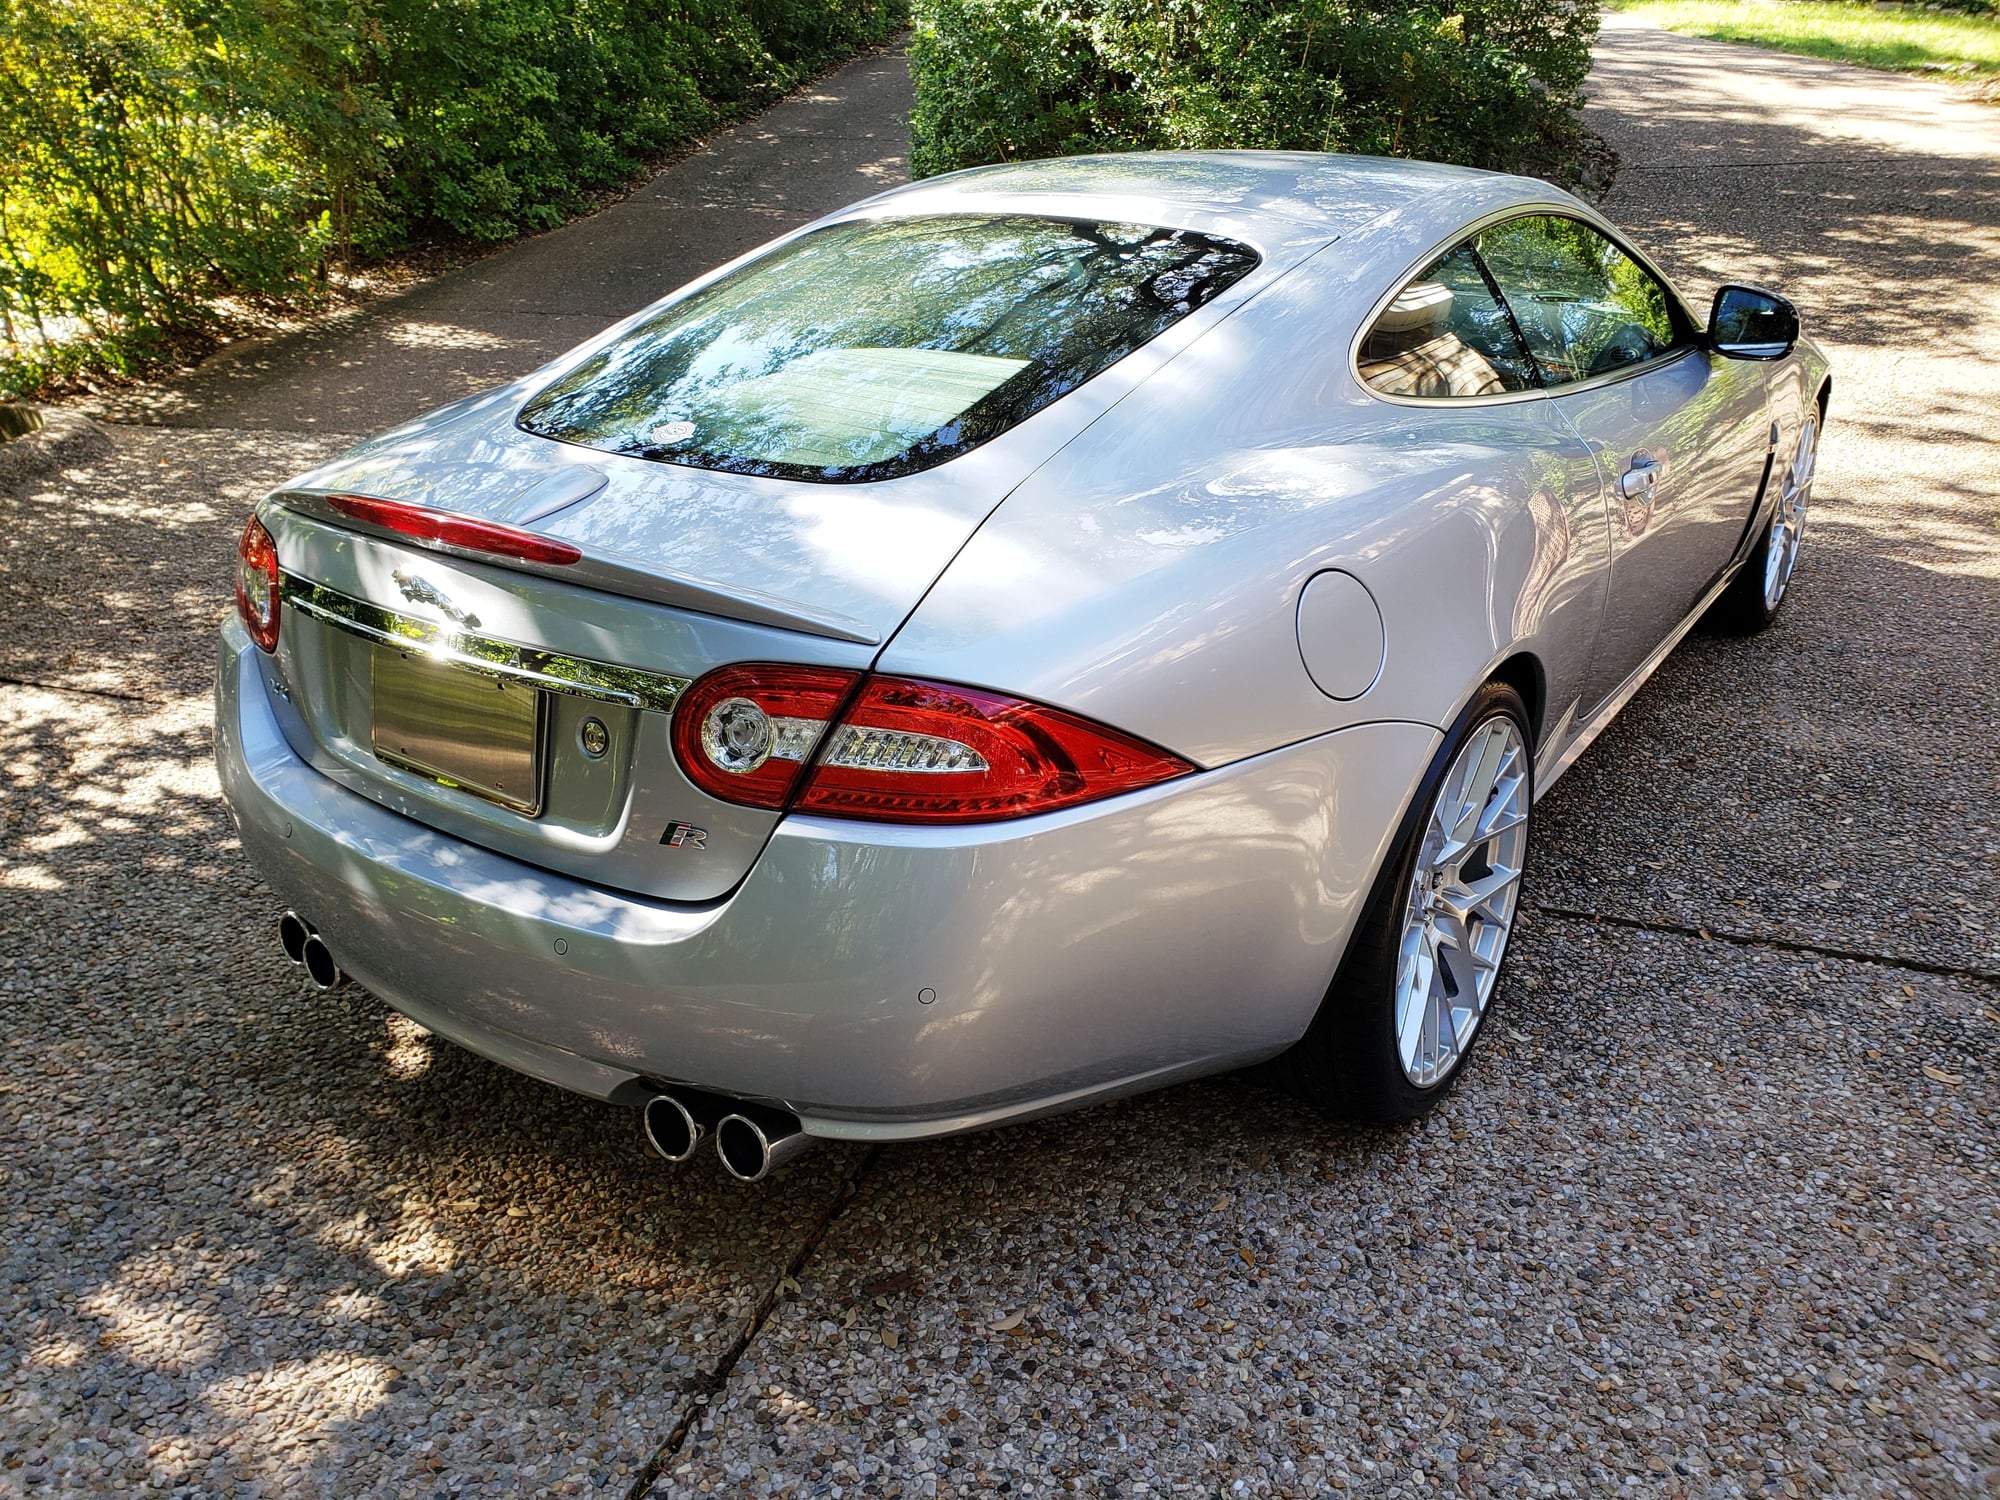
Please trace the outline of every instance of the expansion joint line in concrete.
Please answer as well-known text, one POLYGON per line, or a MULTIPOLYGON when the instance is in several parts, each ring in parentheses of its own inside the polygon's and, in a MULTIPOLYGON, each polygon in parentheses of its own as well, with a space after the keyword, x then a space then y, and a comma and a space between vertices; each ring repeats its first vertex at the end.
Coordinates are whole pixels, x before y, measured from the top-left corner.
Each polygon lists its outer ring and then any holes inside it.
POLYGON ((1524 913, 1560 919, 1582 921, 1634 930, 1689 937, 1747 947, 1760 947, 1862 963, 1942 977, 1960 979, 2000 986, 2000 971, 1928 962, 1921 959, 1804 942, 1775 936, 1741 933, 1710 927, 1699 927, 1664 921, 1633 918, 1578 909, 1523 903, 1524 913))
POLYGON ((870 1146, 842 1182, 803 1239, 790 1261, 762 1294, 745 1327, 712 1369, 691 1382, 687 1409, 627 1492, 626 1500, 643 1500, 694 1435, 696 1426, 729 1381, 736 1366, 757 1337, 778 1301, 788 1280, 794 1283, 830 1228, 848 1204, 858 1198, 860 1186, 878 1158, 882 1147, 870 1146))

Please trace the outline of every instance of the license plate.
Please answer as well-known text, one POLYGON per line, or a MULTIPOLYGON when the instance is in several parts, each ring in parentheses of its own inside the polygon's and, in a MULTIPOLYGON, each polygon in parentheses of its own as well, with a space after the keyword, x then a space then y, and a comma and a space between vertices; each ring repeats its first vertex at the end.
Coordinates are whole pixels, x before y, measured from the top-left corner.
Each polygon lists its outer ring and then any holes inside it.
POLYGON ((446 662, 377 646, 372 652, 373 750, 379 759, 534 817, 542 806, 543 692, 446 662))

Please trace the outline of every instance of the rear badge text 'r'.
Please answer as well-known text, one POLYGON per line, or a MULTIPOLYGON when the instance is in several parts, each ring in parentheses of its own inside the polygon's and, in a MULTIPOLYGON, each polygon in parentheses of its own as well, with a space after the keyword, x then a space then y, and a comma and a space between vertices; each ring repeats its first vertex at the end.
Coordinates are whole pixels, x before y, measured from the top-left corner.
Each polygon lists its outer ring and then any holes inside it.
POLYGON ((676 822, 667 828, 660 841, 663 845, 694 850, 705 850, 708 831, 684 822, 676 822))

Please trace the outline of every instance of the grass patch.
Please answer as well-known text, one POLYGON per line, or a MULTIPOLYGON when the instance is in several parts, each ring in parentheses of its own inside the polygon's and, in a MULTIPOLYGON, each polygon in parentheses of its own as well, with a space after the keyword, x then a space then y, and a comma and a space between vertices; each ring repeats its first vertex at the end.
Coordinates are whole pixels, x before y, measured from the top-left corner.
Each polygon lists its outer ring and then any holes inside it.
POLYGON ((1614 0, 1608 7, 1679 33, 1803 54, 1890 71, 1947 73, 1979 80, 2000 78, 2000 15, 1920 10, 1910 6, 1884 10, 1863 3, 1816 3, 1812 0, 1614 0))

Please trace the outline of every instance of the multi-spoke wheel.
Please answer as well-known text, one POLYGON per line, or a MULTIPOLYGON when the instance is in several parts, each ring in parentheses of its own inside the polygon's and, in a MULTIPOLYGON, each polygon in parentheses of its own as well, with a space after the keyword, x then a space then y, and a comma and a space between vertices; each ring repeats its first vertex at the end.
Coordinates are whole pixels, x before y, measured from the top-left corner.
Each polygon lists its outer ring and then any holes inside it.
POLYGON ((1518 908, 1533 803, 1533 773, 1526 708, 1514 688, 1494 682, 1479 690, 1443 742, 1413 801, 1397 848, 1382 873, 1342 967, 1309 1033, 1280 1064, 1287 1080, 1317 1104, 1348 1117, 1375 1120, 1408 1119, 1431 1107, 1467 1057, 1490 1006, 1518 908))
POLYGON ((1526 848, 1529 789, 1528 751, 1517 720, 1502 711, 1480 724, 1452 762, 1425 826, 1405 904, 1396 992, 1397 1052, 1406 1078, 1420 1089, 1437 1085, 1458 1065, 1485 1013, 1513 923, 1526 848))
POLYGON ((1807 415, 1790 459, 1778 479, 1778 492, 1769 522, 1738 578, 1716 603, 1712 618, 1723 627, 1751 634, 1770 624, 1784 601, 1798 558, 1816 465, 1820 421, 1816 409, 1807 415))
POLYGON ((1793 458, 1783 478, 1780 495, 1765 542, 1765 565, 1763 571, 1763 597, 1767 611, 1775 612, 1782 600, 1797 560, 1811 488, 1817 448, 1817 419, 1809 417, 1803 428, 1793 458))

